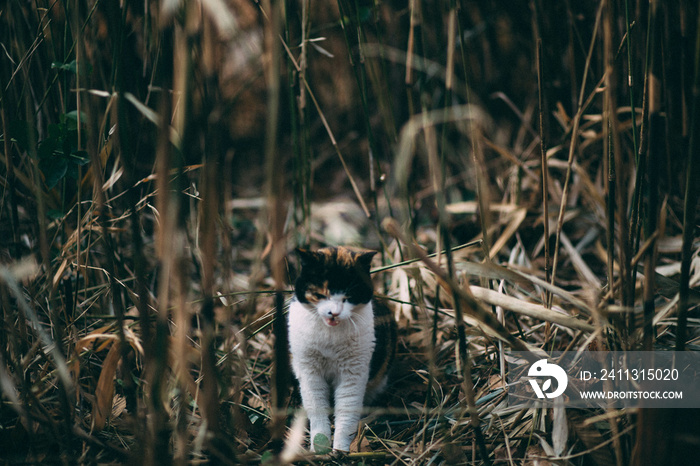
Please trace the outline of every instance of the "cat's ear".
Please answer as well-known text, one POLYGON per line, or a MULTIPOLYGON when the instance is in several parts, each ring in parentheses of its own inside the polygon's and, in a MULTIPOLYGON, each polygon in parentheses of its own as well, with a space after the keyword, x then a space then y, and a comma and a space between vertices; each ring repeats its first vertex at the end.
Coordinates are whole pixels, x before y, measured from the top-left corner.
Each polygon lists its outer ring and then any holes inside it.
POLYGON ((369 252, 364 252, 360 254, 357 260, 360 265, 366 270, 369 272, 371 265, 372 259, 377 252, 378 251, 367 251, 369 252))
POLYGON ((301 261, 302 266, 309 265, 317 263, 317 259, 315 253, 307 249, 300 248, 296 248, 297 255, 298 255, 301 261))

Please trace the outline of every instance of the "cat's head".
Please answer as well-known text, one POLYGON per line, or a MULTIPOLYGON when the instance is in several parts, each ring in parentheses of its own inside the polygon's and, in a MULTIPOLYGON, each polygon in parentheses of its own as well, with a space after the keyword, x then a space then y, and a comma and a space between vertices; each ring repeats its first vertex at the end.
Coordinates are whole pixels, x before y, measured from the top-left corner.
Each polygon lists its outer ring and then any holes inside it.
POLYGON ((295 285, 295 293, 298 300, 309 308, 316 311, 328 326, 334 327, 343 321, 352 317, 353 310, 358 306, 365 305, 373 298, 373 286, 370 276, 370 266, 372 258, 377 251, 356 251, 343 247, 330 247, 313 251, 302 249, 296 249, 301 261, 301 270, 295 285))

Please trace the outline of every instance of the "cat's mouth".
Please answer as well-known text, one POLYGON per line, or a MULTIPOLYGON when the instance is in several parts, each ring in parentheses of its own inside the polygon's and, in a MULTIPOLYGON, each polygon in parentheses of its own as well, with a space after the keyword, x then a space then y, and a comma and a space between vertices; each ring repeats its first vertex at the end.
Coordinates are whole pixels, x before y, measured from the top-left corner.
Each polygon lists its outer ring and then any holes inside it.
POLYGON ((337 326, 340 322, 340 321, 337 316, 334 316, 325 318, 324 319, 325 324, 332 327, 337 326))

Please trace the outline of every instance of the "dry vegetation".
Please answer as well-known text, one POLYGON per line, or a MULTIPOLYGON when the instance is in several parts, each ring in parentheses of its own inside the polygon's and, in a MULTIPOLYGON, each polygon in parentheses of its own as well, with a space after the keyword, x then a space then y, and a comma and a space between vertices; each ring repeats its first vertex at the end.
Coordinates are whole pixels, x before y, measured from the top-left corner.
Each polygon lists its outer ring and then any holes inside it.
POLYGON ((698 349, 696 210, 700 124, 698 6, 693 2, 398 1, 108 0, 7 2, 0 6, 1 201, 0 206, 0 463, 268 463, 303 460, 309 464, 651 464, 650 434, 656 446, 674 445, 672 424, 688 416, 680 411, 646 417, 635 410, 590 410, 512 409, 505 403, 503 353, 513 349, 698 349), (399 355, 389 390, 363 421, 353 453, 343 459, 330 455, 301 457, 298 401, 287 366, 283 312, 297 268, 293 247, 341 243, 381 250, 374 268, 378 292, 393 300, 400 329, 399 355))

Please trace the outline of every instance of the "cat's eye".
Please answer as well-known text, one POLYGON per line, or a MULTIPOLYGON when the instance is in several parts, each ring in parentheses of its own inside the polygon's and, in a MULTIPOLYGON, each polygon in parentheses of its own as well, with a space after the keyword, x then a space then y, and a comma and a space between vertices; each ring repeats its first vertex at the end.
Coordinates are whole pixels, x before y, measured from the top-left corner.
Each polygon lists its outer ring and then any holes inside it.
POLYGON ((327 297, 323 294, 318 292, 314 292, 316 293, 313 293, 314 298, 318 299, 319 300, 324 299, 327 297))

